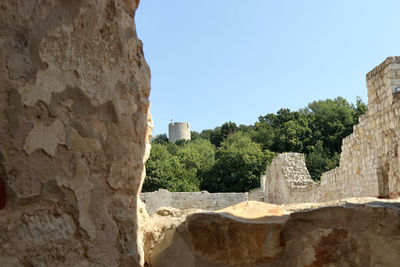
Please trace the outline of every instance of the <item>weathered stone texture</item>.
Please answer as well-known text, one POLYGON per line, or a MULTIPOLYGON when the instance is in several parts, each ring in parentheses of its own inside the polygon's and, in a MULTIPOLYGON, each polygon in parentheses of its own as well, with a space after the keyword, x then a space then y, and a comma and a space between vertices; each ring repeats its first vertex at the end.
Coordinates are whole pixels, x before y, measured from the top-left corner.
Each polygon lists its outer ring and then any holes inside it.
MULTIPOLYGON (((199 209, 190 209, 182 210, 168 207, 170 208, 161 208, 146 218, 142 221, 146 221, 146 224, 143 224, 144 248, 145 259, 147 263, 151 263, 151 255, 157 254, 161 247, 157 245, 160 241, 165 239, 170 233, 170 231, 174 229, 184 222, 187 216, 194 213, 204 211, 199 209)), ((147 213, 142 213, 145 215, 147 213)))
POLYGON ((267 169, 265 176, 262 176, 261 191, 265 193, 263 201, 276 204, 291 203, 314 202, 318 202, 320 197, 317 191, 319 185, 312 180, 308 172, 303 155, 299 153, 283 153, 276 157, 267 169))
POLYGON ((138 2, 133 0, 57 0, 51 1, 39 0, 1 1, 0 8, 0 265, 55 266, 133 266, 142 264, 143 260, 137 203, 144 175, 144 164, 149 152, 148 141, 152 126, 149 111, 150 71, 144 59, 141 42, 137 37, 133 19, 138 2))
POLYGON ((170 192, 164 189, 160 189, 154 192, 141 193, 141 199, 146 205, 147 212, 151 214, 161 207, 170 207, 180 209, 194 209, 217 210, 248 200, 248 193, 210 193, 206 191, 196 192, 170 192))
POLYGON ((398 224, 400 217, 400 202, 391 200, 381 200, 374 198, 348 199, 340 201, 320 204, 308 204, 279 206, 258 202, 246 202, 221 210, 213 212, 199 212, 189 215, 181 224, 173 225, 155 245, 149 258, 151 266, 299 266, 397 266, 400 259, 400 231, 398 224))

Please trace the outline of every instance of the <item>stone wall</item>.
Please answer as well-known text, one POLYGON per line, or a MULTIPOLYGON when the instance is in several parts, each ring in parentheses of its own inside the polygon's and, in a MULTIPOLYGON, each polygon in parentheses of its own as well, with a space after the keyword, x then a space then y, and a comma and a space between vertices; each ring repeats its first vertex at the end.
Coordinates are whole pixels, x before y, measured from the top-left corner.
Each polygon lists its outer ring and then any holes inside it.
POLYGON ((189 209, 193 208, 211 210, 215 210, 220 209, 248 200, 248 193, 209 193, 205 191, 199 192, 170 192, 164 189, 159 189, 158 191, 145 193, 141 193, 141 199, 146 205, 147 212, 150 214, 162 207, 169 207, 181 209, 189 209))
POLYGON ((137 37, 133 19, 139 0, 29 0, 12 0, 0 2, 0 266, 117 266, 133 266, 143 264, 143 255, 138 224, 138 196, 144 176, 144 162, 149 150, 148 140, 151 130, 151 120, 149 113, 150 71, 144 59, 141 42, 137 37))
POLYGON ((264 201, 270 203, 278 204, 289 203, 318 202, 320 197, 317 192, 318 190, 319 184, 314 182, 309 174, 305 164, 304 155, 299 153, 284 153, 277 156, 271 163, 266 172, 265 176, 261 177, 263 187, 260 188, 264 193, 264 201))
POLYGON ((400 109, 400 57, 389 57, 384 62, 367 74, 368 100, 368 112, 359 118, 359 124, 354 126, 353 133, 343 140, 340 166, 322 175, 320 183, 315 183, 311 180, 305 167, 303 156, 290 153, 281 155, 275 159, 267 171, 266 178, 261 178, 263 186, 265 201, 273 203, 320 202, 351 197, 364 197, 368 196, 386 198, 400 197, 400 167, 399 157, 400 127, 399 123, 400 109), (399 93, 395 92, 398 87, 399 93))
MULTIPOLYGON (((345 179, 352 183, 356 187, 359 185, 364 185, 359 189, 370 188, 377 196, 384 197, 393 197, 400 196, 400 176, 399 155, 400 127, 399 123, 400 109, 400 95, 393 92, 395 88, 400 86, 400 57, 389 57, 380 65, 367 74, 368 100, 368 110, 367 114, 361 117, 359 125, 355 126, 352 134, 343 140, 342 151, 339 171, 345 179)), ((370 192, 361 191, 358 193, 363 195, 370 192)))

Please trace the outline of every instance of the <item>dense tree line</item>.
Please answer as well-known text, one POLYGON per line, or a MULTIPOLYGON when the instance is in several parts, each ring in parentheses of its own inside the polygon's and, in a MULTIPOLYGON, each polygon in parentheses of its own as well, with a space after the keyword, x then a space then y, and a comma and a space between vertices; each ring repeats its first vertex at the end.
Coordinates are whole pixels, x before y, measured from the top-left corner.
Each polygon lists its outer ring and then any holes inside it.
POLYGON ((146 164, 147 177, 143 186, 143 191, 152 191, 162 188, 172 191, 193 191, 206 190, 210 192, 239 192, 248 191, 259 186, 259 177, 277 154, 284 152, 300 152, 305 154, 307 167, 314 180, 319 180, 322 173, 338 166, 341 149, 342 139, 352 133, 353 125, 358 124, 358 117, 366 112, 368 106, 358 97, 355 105, 351 104, 341 97, 337 98, 311 102, 306 108, 294 112, 287 109, 280 109, 276 114, 272 113, 259 117, 257 122, 252 125, 237 125, 232 122, 228 122, 212 130, 204 130, 200 132, 191 132, 192 140, 169 143, 166 134, 156 136, 152 141, 152 147, 150 157, 146 164))

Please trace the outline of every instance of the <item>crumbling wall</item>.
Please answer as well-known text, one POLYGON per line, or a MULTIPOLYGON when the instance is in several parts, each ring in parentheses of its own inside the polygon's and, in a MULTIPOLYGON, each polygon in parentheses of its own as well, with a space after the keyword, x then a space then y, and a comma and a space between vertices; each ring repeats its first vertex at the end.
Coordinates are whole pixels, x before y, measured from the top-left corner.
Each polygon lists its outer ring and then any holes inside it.
POLYGON ((144 162, 149 150, 148 140, 151 129, 149 110, 150 72, 143 55, 142 44, 137 37, 133 20, 138 0, 51 0, 14 0, 0 2, 0 265, 5 266, 22 264, 28 266, 81 266, 85 265, 108 266, 135 266, 143 263, 138 225, 137 202, 144 175, 144 162))
POLYGON ((141 193, 141 199, 146 205, 147 212, 150 214, 162 207, 170 207, 180 209, 196 209, 215 210, 224 208, 248 200, 248 193, 210 193, 206 191, 196 192, 170 192, 164 189, 160 189, 154 192, 141 193))
POLYGON ((362 190, 373 190, 374 196, 385 197, 393 197, 400 196, 399 161, 399 151, 398 143, 400 139, 400 130, 399 121, 400 109, 399 94, 394 92, 395 88, 400 87, 400 57, 390 57, 367 74, 368 100, 368 112, 360 118, 360 123, 354 127, 353 134, 343 140, 340 168, 344 179, 352 180, 354 184, 353 189, 362 191, 357 192, 362 195, 369 193, 362 190))
POLYGON ((260 177, 263 181, 260 183, 265 186, 261 188, 264 193, 264 201, 270 203, 278 204, 289 203, 318 202, 320 197, 318 190, 319 185, 312 180, 306 167, 304 155, 299 153, 284 153, 277 156, 271 163, 266 172, 265 176, 260 177))
POLYGON ((290 159, 292 153, 284 154, 275 159, 268 169, 266 175, 264 188, 265 201, 273 203, 320 202, 351 197, 364 197, 368 196, 386 198, 400 197, 400 170, 399 159, 400 149, 398 145, 400 138, 400 127, 399 123, 400 109, 400 57, 390 57, 367 74, 368 99, 368 112, 359 118, 359 124, 354 126, 353 133, 344 139, 342 143, 342 151, 340 161, 340 166, 322 175, 320 184, 313 182, 307 178, 307 184, 298 184, 298 180, 304 177, 306 170, 303 158, 298 155, 290 159), (290 172, 285 171, 289 168, 290 172))

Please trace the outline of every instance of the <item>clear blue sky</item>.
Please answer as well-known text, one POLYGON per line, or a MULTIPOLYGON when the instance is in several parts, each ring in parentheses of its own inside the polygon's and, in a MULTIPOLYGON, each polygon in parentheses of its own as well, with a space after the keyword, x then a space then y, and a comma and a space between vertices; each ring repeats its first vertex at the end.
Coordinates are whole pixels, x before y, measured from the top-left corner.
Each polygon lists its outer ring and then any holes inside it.
POLYGON ((155 125, 153 135, 168 132, 169 120, 189 122, 192 130, 199 131, 213 128, 229 121, 248 125, 257 121, 258 116, 276 112, 281 108, 300 109, 312 101, 341 96, 354 103, 357 95, 367 102, 367 92, 364 75, 388 56, 400 55, 400 0, 337 0, 333 1, 315 0, 254 0, 250 1, 224 0, 204 0, 200 1, 182 0, 142 0, 136 14, 136 25, 139 38, 143 41, 145 56, 152 72, 151 111, 155 125))

